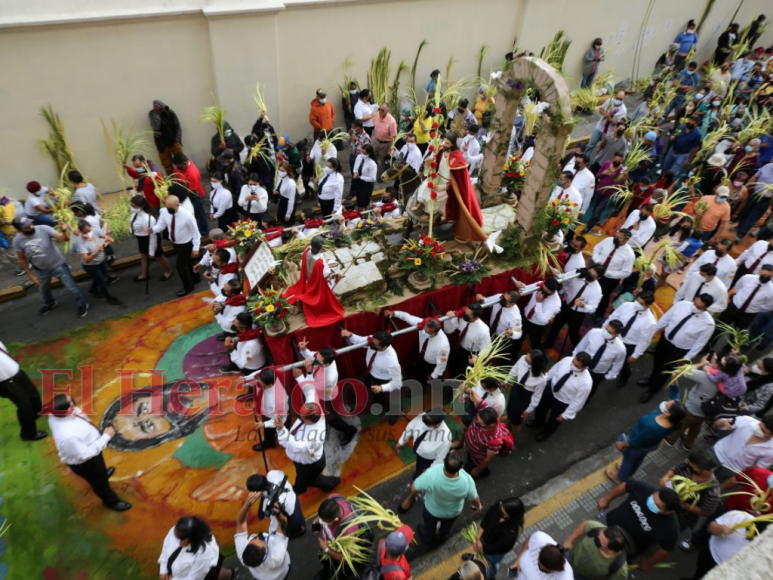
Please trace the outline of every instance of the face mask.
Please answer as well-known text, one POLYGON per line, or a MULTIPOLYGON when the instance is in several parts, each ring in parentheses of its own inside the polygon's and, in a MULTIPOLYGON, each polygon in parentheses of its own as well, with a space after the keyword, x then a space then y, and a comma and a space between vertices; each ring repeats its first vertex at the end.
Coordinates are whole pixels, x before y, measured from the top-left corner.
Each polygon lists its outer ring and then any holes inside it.
POLYGON ((460 108, 457 109, 458 113, 463 114, 465 110, 466 109, 460 108))
POLYGON ((695 29, 691 28, 688 28, 687 31, 688 35, 689 34, 695 33, 694 32, 695 29))
POLYGON ((620 247, 621 243, 619 239, 617 238, 613 238, 613 245, 616 247, 620 247))
POLYGON ((696 314, 700 313, 702 311, 694 304, 690 306, 691 312, 691 313, 696 314))
POLYGON ((749 153, 753 152, 753 147, 749 146, 746 146, 745 149, 746 152, 749 153))
POLYGON ((422 330, 421 333, 422 333, 422 337, 426 339, 428 339, 432 336, 425 330, 422 330))
POLYGON ((357 90, 355 88, 354 90, 350 89, 349 93, 352 95, 356 95, 357 94, 357 90))
POLYGON ((639 219, 641 220, 639 221, 645 221, 650 217, 649 215, 645 215, 640 213, 639 219))
POLYGON ((232 136, 233 132, 231 130, 227 130, 224 132, 224 136, 227 138, 230 138, 232 136))
POLYGON ((177 209, 175 208, 167 208, 167 210, 170 215, 174 215, 176 213, 177 209))
POLYGON ((766 437, 763 431, 760 423, 758 423, 753 427, 753 431, 754 435, 760 438, 764 438, 766 437))
POLYGON ((692 131, 695 127, 695 125, 689 124, 686 125, 686 130, 688 131, 692 131))
POLYGON ((612 164, 615 167, 619 167, 622 163, 619 161, 613 161, 612 164))
POLYGON ((566 247, 565 245, 565 252, 568 254, 572 254, 576 253, 577 250, 572 246, 571 245, 567 245, 566 247))
POLYGON ((602 546, 601 541, 599 536, 593 537, 594 543, 598 549, 602 549, 602 546))
POLYGON ((468 322, 468 323, 472 321, 472 317, 468 314, 466 312, 462 317, 464 321, 468 322))
POLYGON ((328 101, 327 100, 326 98, 321 98, 319 99, 318 99, 320 104, 324 104, 328 101))
POLYGON ((327 175, 331 175, 333 173, 333 169, 328 166, 324 167, 324 170, 327 175))
POLYGON ((584 279, 586 282, 591 283, 595 281, 595 279, 592 274, 588 273, 586 275, 585 273, 584 279))
POLYGON ((213 181, 211 184, 213 188, 213 189, 217 190, 221 188, 222 188, 222 183, 213 181))
POLYGON ((660 514, 660 511, 655 501, 654 495, 652 495, 648 497, 646 504, 648 508, 652 513, 656 514, 660 514))
POLYGON ((728 199, 725 197, 717 197, 716 200, 719 203, 723 203, 728 199))
POLYGON ((22 233, 27 236, 31 236, 34 235, 34 227, 33 229, 27 230, 22 230, 22 233))
POLYGON ((614 105, 619 106, 621 105, 623 101, 619 99, 615 98, 612 101, 614 105))
POLYGON ((583 372, 583 370, 578 368, 574 365, 572 365, 571 370, 574 374, 579 374, 583 372))
POLYGON ((764 275, 760 275, 759 278, 760 283, 766 283, 770 281, 771 280, 771 276, 764 275))
POLYGON ((711 103, 713 107, 718 107, 722 104, 721 103, 720 101, 712 101, 712 103, 711 103))
POLYGON ((635 310, 640 311, 640 312, 643 311, 647 310, 648 306, 640 304, 641 303, 635 302, 634 307, 635 305, 635 310))
POLYGON ((606 340, 611 340, 613 335, 606 330, 602 330, 602 337, 606 340))
POLYGON ((141 208, 131 207, 130 206, 130 210, 132 214, 139 214, 141 210, 139 209, 141 208))
POLYGON ((222 289, 221 292, 223 296, 227 298, 228 296, 228 295, 225 289, 222 289))
POLYGON ((697 100, 701 100, 704 98, 705 94, 701 93, 697 93, 695 96, 696 101, 697 100))
POLYGON ((287 176, 287 172, 283 171, 279 171, 278 174, 279 178, 282 179, 286 177, 287 176))
POLYGON ((666 414, 668 409, 668 402, 666 401, 664 401, 660 403, 659 408, 660 412, 664 414, 666 414))
POLYGON ((257 191, 258 187, 257 185, 250 185, 248 186, 250 190, 250 191, 255 192, 257 191))
POLYGON ((379 350, 378 348, 375 344, 371 344, 370 347, 370 349, 374 351, 378 351, 379 350))
POLYGON ((734 187, 740 187, 744 184, 743 183, 742 181, 734 180, 733 183, 734 187))
POLYGON ((650 80, 649 86, 653 86, 655 85, 655 81, 653 79, 651 82, 650 80))
POLYGON ((726 255, 726 251, 722 250, 719 249, 715 250, 715 255, 720 258, 724 257, 726 255))
POLYGON ((552 295, 544 289, 540 291, 542 292, 542 293, 545 298, 546 298, 552 295))

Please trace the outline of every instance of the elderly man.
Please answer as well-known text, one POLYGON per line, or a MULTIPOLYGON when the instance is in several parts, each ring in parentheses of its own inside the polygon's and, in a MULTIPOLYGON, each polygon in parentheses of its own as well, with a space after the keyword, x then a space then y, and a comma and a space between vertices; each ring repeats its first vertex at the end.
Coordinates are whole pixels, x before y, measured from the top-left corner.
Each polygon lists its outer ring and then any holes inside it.
POLYGON ((615 96, 607 100, 600 106, 598 110, 601 115, 601 119, 597 123, 592 133, 591 138, 584 152, 589 155, 593 152, 596 146, 604 136, 613 133, 617 123, 627 116, 627 110, 624 101, 625 95, 625 91, 621 90, 616 93, 615 96))
POLYGON ((397 125, 394 117, 390 114, 388 104, 384 102, 379 105, 377 114, 373 119, 374 124, 371 144, 375 153, 375 160, 378 166, 377 178, 380 183, 381 176, 385 169, 384 160, 391 154, 394 141, 397 135, 397 125))
POLYGON ((168 229, 169 238, 173 245, 176 257, 176 270, 183 284, 183 288, 177 292, 177 296, 182 297, 192 292, 199 281, 199 275, 193 271, 192 258, 199 258, 200 240, 201 236, 194 216, 187 212, 180 210, 180 199, 173 195, 169 195, 165 201, 165 208, 161 210, 158 221, 155 226, 147 228, 149 234, 159 233, 168 229))

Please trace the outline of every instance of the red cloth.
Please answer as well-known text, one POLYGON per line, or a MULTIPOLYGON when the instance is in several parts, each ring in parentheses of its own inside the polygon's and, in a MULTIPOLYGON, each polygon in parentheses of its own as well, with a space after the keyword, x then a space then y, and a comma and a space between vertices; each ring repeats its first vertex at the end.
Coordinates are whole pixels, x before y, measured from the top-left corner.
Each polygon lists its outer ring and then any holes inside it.
POLYGON ((299 281, 285 291, 284 295, 291 304, 302 303, 308 327, 313 328, 323 327, 340 321, 344 315, 343 307, 333 293, 323 275, 324 263, 320 260, 315 261, 311 274, 307 279, 307 259, 313 259, 309 256, 310 248, 306 248, 303 253, 301 268, 301 275, 299 281))
POLYGON ((239 266, 237 262, 231 262, 219 268, 219 274, 229 274, 238 272, 239 266))
POLYGON ((226 249, 231 248, 235 246, 235 241, 231 240, 223 239, 221 240, 217 240, 213 241, 214 245, 215 245, 216 249, 226 249))
POLYGON ((174 176, 183 182, 182 185, 184 185, 190 190, 194 192, 198 192, 198 197, 203 199, 205 192, 201 182, 201 175, 200 171, 190 159, 187 167, 182 171, 176 168, 174 176))
POLYGON ((272 228, 267 228, 264 232, 267 241, 271 241, 283 235, 285 229, 281 227, 274 227, 272 228))
POLYGON ((243 294, 239 294, 226 298, 225 303, 230 306, 242 306, 246 305, 247 299, 247 295, 243 294))
POLYGON ((240 342, 244 342, 257 339, 261 337, 263 333, 262 329, 258 328, 253 328, 237 335, 240 342))
POLYGON ((311 229, 318 228, 322 226, 325 220, 321 219, 310 219, 305 221, 305 227, 311 229))
MULTIPOLYGON (((127 174, 134 179, 138 179, 138 187, 140 188, 141 192, 151 207, 160 207, 160 201, 155 192, 155 188, 152 179, 148 179, 148 174, 139 172, 133 168, 126 168, 127 174)), ((155 178, 160 180, 160 177, 155 178)))
MULTIPOLYGON (((411 575, 411 570, 409 562, 404 554, 395 560, 386 554, 385 540, 380 540, 378 546, 379 546, 378 555, 378 564, 383 567, 389 565, 398 565, 403 569, 390 572, 385 572, 382 576, 382 580, 407 580, 411 575)), ((405 534, 408 546, 413 541, 414 533, 410 526, 405 524, 396 530, 405 534)))
MULTIPOLYGON (((448 153, 448 164, 451 169, 450 173, 452 178, 458 187, 463 201, 471 216, 481 227, 483 223, 483 216, 469 175, 469 171, 463 170, 453 170, 453 168, 468 165, 462 153, 459 149, 448 153)), ((459 219, 459 208, 450 183, 448 186, 448 198, 446 204, 446 212, 445 219, 448 221, 455 221, 459 219)))
MULTIPOLYGON (((742 472, 755 482, 760 489, 765 490, 769 489, 767 481, 770 476, 773 472, 767 469, 756 467, 752 467, 742 472)), ((725 505, 728 510, 737 510, 752 513, 749 496, 740 495, 738 496, 732 496, 725 499, 725 505)), ((747 483, 745 479, 739 475, 735 475, 734 479, 742 484, 735 491, 750 493, 755 493, 753 487, 747 483)), ((772 508, 764 513, 773 513, 773 506, 772 508)))

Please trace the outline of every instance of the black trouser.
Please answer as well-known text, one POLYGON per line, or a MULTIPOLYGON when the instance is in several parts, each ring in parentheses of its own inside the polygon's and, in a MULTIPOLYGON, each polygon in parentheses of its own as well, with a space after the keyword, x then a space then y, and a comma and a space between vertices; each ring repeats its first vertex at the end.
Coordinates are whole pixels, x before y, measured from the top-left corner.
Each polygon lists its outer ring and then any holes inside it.
POLYGON ((99 291, 104 296, 109 299, 114 299, 115 297, 109 292, 108 287, 107 265, 105 261, 98 264, 83 264, 84 269, 92 278, 92 283, 89 291, 99 291))
POLYGON ((192 242, 180 244, 174 243, 173 245, 176 257, 176 270, 183 284, 183 289, 189 292, 193 290, 198 277, 197 273, 194 278, 192 252, 193 246, 192 242))
POLYGON ((547 338, 544 342, 545 347, 553 347, 560 331, 566 324, 568 328, 568 335, 573 346, 577 345, 581 339, 580 331, 585 319, 585 313, 574 310, 565 303, 562 303, 561 309, 554 319, 550 331, 547 338))
POLYGON ((527 390, 521 385, 517 383, 512 386, 506 409, 509 421, 512 425, 520 426, 523 422, 522 415, 529 408, 533 396, 533 392, 527 390))
POLYGON ((599 386, 605 379, 605 374, 593 372, 591 370, 590 374, 592 379, 592 386, 591 391, 586 402, 586 406, 591 399, 595 394, 599 386))
POLYGON ((332 215, 334 211, 335 200, 333 199, 328 200, 324 199, 319 199, 318 197, 318 201, 320 205, 321 211, 323 218, 326 218, 332 215))
POLYGON ((667 381, 669 371, 674 371, 673 363, 684 358, 688 350, 679 348, 672 344, 664 335, 659 340, 653 356, 653 365, 650 377, 649 392, 653 393, 657 393, 667 381))
POLYGON ((616 278, 614 279, 603 276, 599 281, 602 291, 602 297, 595 314, 600 317, 605 317, 606 311, 611 297, 611 293, 619 286, 620 280, 616 278))
MULTIPOLYGON (((258 225, 259 228, 262 229, 262 224, 260 223, 264 220, 265 213, 256 213, 246 212, 246 217, 251 220, 255 221, 258 225)), ((226 231, 228 230, 223 230, 226 231)))
POLYGON ((236 211, 233 207, 223 212, 225 213, 217 218, 218 226, 223 232, 227 232, 229 228, 233 222, 237 221, 238 216, 236 211))
POLYGON ((101 452, 97 456, 93 457, 85 462, 77 465, 68 465, 74 473, 88 482, 91 486, 96 495, 100 498, 105 506, 112 507, 122 500, 120 499, 110 486, 108 480, 107 469, 101 452))
POLYGON ((301 494, 306 492, 309 487, 316 487, 326 492, 330 491, 340 482, 340 478, 329 476, 323 476, 322 473, 326 466, 326 461, 324 456, 316 462, 311 464, 294 463, 296 470, 296 479, 293 488, 296 494, 301 494))
POLYGON ((730 287, 728 291, 732 289, 736 284, 740 278, 748 273, 748 269, 746 268, 745 264, 738 267, 735 274, 730 287))
POLYGON ((294 210, 295 212, 295 206, 290 206, 288 198, 280 196, 278 206, 276 217, 277 225, 292 225, 295 221, 294 210), (290 217, 287 219, 284 218, 290 210, 290 217))
POLYGON ((540 402, 534 412, 534 419, 538 426, 544 426, 544 432, 549 436, 555 433, 561 424, 557 419, 568 407, 568 404, 562 402, 555 398, 551 385, 546 385, 541 398, 540 402), (550 410, 550 418, 547 420, 547 415, 550 410))
POLYGON ((448 371, 450 379, 457 379, 465 374, 465 370, 469 365, 469 359, 471 355, 470 351, 460 347, 458 347, 452 351, 449 357, 448 371))
POLYGON ((24 371, 20 369, 18 373, 12 377, 0 382, 0 397, 11 400, 17 408, 17 416, 21 429, 21 439, 33 439, 37 431, 36 420, 42 411, 42 404, 39 392, 24 371))
POLYGON ((633 355, 637 345, 630 345, 624 343, 626 350, 626 358, 620 373, 619 377, 619 381, 623 383, 627 382, 631 375, 631 368, 628 362, 628 358, 633 355))
MULTIPOLYGON (((742 312, 731 300, 727 307, 720 315, 717 320, 732 326, 739 330, 744 330, 749 328, 754 317, 754 313, 742 312)), ((719 337, 723 331, 716 327, 706 348, 713 348, 719 337)))
POLYGON ((324 406, 326 413, 325 418, 327 426, 335 429, 347 435, 356 433, 357 429, 353 426, 345 422, 340 415, 335 409, 331 401, 324 401, 324 406))
POLYGON ((518 345, 513 345, 512 352, 519 353, 522 349, 523 343, 528 336, 531 349, 541 349, 543 346, 543 337, 547 325, 537 325, 525 318, 523 320, 523 332, 521 338, 516 341, 518 345))
POLYGON ((388 392, 383 391, 377 394, 373 393, 371 389, 372 386, 379 386, 391 382, 390 379, 382 379, 374 377, 369 374, 364 378, 363 382, 367 387, 369 395, 369 408, 373 403, 378 403, 382 406, 383 414, 386 415, 393 407, 397 412, 401 412, 401 406, 400 402, 401 388, 400 386, 388 392))
POLYGON ((436 365, 428 362, 419 354, 416 358, 413 367, 411 378, 422 383, 424 385, 428 382, 430 375, 435 371, 436 365))
POLYGON ((415 480, 428 469, 431 467, 434 461, 433 459, 427 459, 417 454, 416 456, 415 469, 412 479, 415 480))

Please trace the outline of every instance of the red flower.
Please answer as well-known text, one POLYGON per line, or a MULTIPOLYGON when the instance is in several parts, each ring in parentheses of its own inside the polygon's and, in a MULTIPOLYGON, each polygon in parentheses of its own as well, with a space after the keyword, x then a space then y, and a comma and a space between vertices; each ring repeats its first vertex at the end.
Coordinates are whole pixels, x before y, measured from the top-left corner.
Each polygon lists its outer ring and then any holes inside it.
POLYGON ((439 126, 438 122, 433 122, 432 127, 433 129, 437 129, 439 126))
POLYGON ((436 137, 436 133, 433 129, 433 131, 430 131, 430 135, 431 139, 434 139, 436 137))
POLYGON ((440 246, 438 242, 436 240, 433 245, 434 249, 437 250, 441 247, 440 246))
POLYGON ((428 148, 428 151, 432 152, 435 151, 435 146, 431 144, 430 144, 428 148))
POLYGON ((421 234, 420 232, 419 239, 424 239, 422 238, 426 237, 426 233, 422 232, 421 234))
POLYGON ((435 113, 438 114, 442 113, 442 108, 438 107, 437 106, 434 110, 435 113))
POLYGON ((432 200, 436 200, 438 195, 436 191, 431 191, 430 194, 430 196, 432 200))
POLYGON ((434 250, 432 250, 431 252, 432 258, 437 257, 437 252, 434 250))
POLYGON ((431 189, 434 189, 435 185, 434 182, 428 182, 427 186, 431 189))
POLYGON ((437 261, 436 260, 432 260, 432 264, 433 266, 437 265, 437 261))
POLYGON ((561 223, 557 220, 554 220, 550 223, 554 226, 557 226, 561 223))
POLYGON ((426 238, 423 240, 423 244, 426 246, 431 245, 433 242, 431 238, 426 238))
POLYGON ((438 175, 436 172, 432 172, 430 175, 431 178, 433 179, 437 178, 437 174, 438 175))
POLYGON ((434 160, 430 164, 433 169, 438 167, 438 162, 434 160))
POLYGON ((564 211, 569 212, 572 210, 570 208, 565 208, 567 209, 564 211))

